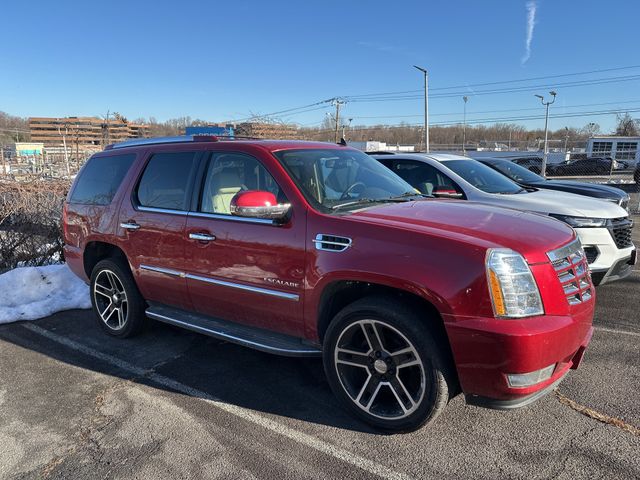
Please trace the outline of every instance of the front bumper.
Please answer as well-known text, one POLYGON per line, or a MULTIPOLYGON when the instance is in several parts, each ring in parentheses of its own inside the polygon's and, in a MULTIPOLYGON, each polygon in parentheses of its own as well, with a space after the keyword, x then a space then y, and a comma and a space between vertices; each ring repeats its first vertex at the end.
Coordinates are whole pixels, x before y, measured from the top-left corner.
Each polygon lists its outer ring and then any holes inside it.
POLYGON ((517 320, 498 320, 491 318, 473 318, 447 322, 446 326, 461 387, 468 403, 495 408, 508 409, 520 407, 531 403, 550 391, 566 374, 569 370, 577 368, 590 341, 593 331, 591 324, 593 314, 594 302, 589 302, 576 309, 571 316, 559 316, 547 315, 517 320), (551 377, 537 384, 525 387, 510 387, 506 375, 533 372, 553 364, 555 368, 551 377))
POLYGON ((611 281, 622 279, 631 273, 633 265, 625 266, 635 259, 635 246, 632 245, 626 248, 619 249, 616 245, 611 234, 607 228, 576 228, 575 230, 579 237, 583 247, 596 247, 598 254, 594 262, 589 264, 593 280, 595 286, 611 281))

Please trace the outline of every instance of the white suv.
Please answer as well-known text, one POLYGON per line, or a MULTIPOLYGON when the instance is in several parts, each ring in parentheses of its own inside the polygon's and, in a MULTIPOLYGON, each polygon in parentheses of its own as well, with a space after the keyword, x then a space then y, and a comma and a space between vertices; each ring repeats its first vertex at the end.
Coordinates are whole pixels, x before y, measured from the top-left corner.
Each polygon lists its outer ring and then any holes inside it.
POLYGON ((456 198, 548 215, 563 221, 572 226, 578 234, 587 256, 593 280, 596 285, 623 278, 630 274, 636 261, 636 250, 631 238, 633 222, 625 209, 613 203, 589 197, 564 192, 522 187, 486 165, 467 157, 448 154, 399 154, 395 155, 372 155, 379 161, 389 168, 422 193, 443 198, 456 198))

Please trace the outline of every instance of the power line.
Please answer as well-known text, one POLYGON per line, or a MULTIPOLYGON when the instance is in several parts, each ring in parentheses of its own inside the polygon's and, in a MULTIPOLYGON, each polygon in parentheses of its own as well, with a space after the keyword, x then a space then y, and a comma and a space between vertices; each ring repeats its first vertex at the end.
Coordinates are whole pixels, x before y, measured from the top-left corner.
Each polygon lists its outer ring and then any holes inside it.
MULTIPOLYGON (((610 102, 595 103, 557 106, 556 109, 563 108, 576 108, 596 106, 629 104, 640 102, 640 98, 635 100, 610 102)), ((467 115, 473 115, 491 113, 502 113, 528 111, 538 111, 540 107, 535 107, 531 108, 507 109, 478 111, 472 112, 467 111, 467 115)), ((394 118, 415 118, 422 117, 422 114, 413 114, 409 115, 391 115, 369 116, 353 116, 354 119, 371 119, 394 118)), ((447 112, 443 113, 430 113, 431 116, 445 116, 458 115, 462 112, 447 112)), ((313 122, 317 124, 321 122, 313 122)))
MULTIPOLYGON (((530 81, 558 78, 573 76, 587 75, 595 73, 600 73, 640 68, 640 65, 633 65, 631 66, 617 67, 613 68, 592 70, 591 71, 577 72, 545 76, 533 77, 521 79, 508 80, 470 84, 442 87, 431 88, 432 91, 448 90, 460 88, 465 88, 486 86, 525 82, 530 81)), ((409 90, 405 91, 375 93, 356 95, 347 96, 352 99, 366 97, 415 93, 421 92, 421 90, 409 90)))
MULTIPOLYGON (((640 107, 629 109, 615 109, 577 112, 561 114, 550 114, 548 118, 570 118, 590 116, 594 116, 609 115, 623 113, 633 113, 640 112, 640 107)), ((510 117, 501 117, 467 120, 467 123, 473 124, 492 123, 504 123, 516 121, 523 121, 544 119, 545 115, 537 115, 510 117)), ((415 124, 404 124, 382 125, 366 127, 353 127, 349 131, 364 131, 373 130, 381 128, 394 128, 421 127, 421 124, 413 123, 415 124)), ((461 121, 443 121, 434 123, 431 125, 442 126, 459 125, 461 121)), ((323 133, 330 130, 318 130, 314 133, 323 133)))
MULTIPOLYGON (((452 90, 454 89, 507 84, 538 80, 576 76, 640 68, 640 65, 633 65, 619 67, 586 71, 510 80, 431 88, 432 91, 452 90)), ((474 92, 474 95, 485 95, 503 93, 515 93, 539 88, 560 87, 564 88, 611 83, 618 81, 628 81, 640 79, 640 75, 623 77, 612 77, 601 79, 586 80, 579 82, 570 82, 562 84, 521 86, 508 89, 497 89, 474 92)), ((408 90, 402 91, 343 96, 342 99, 355 102, 400 101, 418 99, 422 96, 412 94, 420 93, 422 90, 408 90)), ((229 121, 237 123, 265 117, 286 114, 284 118, 312 111, 312 107, 331 104, 337 97, 308 104, 263 114, 258 114, 229 121)), ((463 92, 455 92, 431 95, 430 98, 448 98, 470 93, 465 89, 463 92)))
POLYGON ((256 115, 252 115, 244 118, 232 120, 230 122, 238 123, 258 118, 265 117, 273 116, 296 111, 324 104, 329 104, 335 99, 333 98, 325 100, 298 107, 294 107, 274 112, 256 115))
MULTIPOLYGON (((561 83, 553 84, 535 85, 502 89, 479 90, 474 92, 472 96, 526 92, 533 91, 538 89, 555 88, 568 88, 595 85, 633 81, 640 81, 640 75, 632 75, 628 76, 623 76, 561 83)), ((423 97, 419 95, 398 95, 394 96, 365 99, 353 99, 350 97, 344 97, 353 102, 369 102, 392 101, 415 100, 423 97)), ((450 98, 469 93, 465 91, 452 93, 430 95, 430 98, 450 98)))

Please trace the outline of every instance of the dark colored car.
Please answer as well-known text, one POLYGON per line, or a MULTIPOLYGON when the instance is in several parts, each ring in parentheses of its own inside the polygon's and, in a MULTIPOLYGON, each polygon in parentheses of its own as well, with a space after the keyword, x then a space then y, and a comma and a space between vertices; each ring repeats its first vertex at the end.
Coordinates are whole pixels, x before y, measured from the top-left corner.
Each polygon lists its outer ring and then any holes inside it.
POLYGON ((482 158, 477 160, 510 178, 512 180, 524 187, 532 187, 563 191, 602 199, 616 203, 626 209, 630 199, 629 194, 618 188, 612 187, 605 185, 590 183, 567 180, 547 179, 525 168, 506 159, 498 158, 490 159, 482 158))
POLYGON ((634 179, 636 184, 640 187, 640 162, 636 167, 634 173, 634 179))
POLYGON ((582 159, 576 159, 554 165, 552 174, 558 176, 578 176, 601 175, 608 175, 615 167, 615 163, 612 167, 613 160, 611 158, 597 157, 590 157, 582 159))
MULTIPOLYGON (((534 173, 539 174, 541 173, 542 157, 521 157, 519 158, 515 158, 511 159, 511 161, 534 173)), ((550 173, 550 167, 551 166, 547 165, 547 173, 550 173)))
POLYGON ((115 145, 91 157, 74 182, 63 209, 64 255, 72 271, 90 284, 91 300, 98 324, 109 336, 128 337, 141 331, 150 318, 269 353, 298 357, 322 356, 328 381, 337 398, 358 417, 377 427, 394 431, 412 430, 434 419, 458 390, 464 391, 467 402, 501 409, 526 405, 553 389, 569 370, 577 368, 591 337, 595 294, 584 252, 574 231, 564 223, 544 216, 466 202, 424 198, 398 176, 364 153, 344 146, 310 142, 219 139, 213 136, 133 141, 115 145))

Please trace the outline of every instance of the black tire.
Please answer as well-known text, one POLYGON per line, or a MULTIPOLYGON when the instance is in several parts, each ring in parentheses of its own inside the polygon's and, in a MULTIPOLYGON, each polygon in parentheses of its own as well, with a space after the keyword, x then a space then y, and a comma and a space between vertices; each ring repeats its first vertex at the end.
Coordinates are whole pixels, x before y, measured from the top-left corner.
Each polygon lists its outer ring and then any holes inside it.
POLYGON ((114 258, 108 258, 97 263, 92 272, 90 282, 90 293, 92 305, 97 323, 105 332, 114 337, 125 338, 133 336, 141 332, 147 323, 145 312, 146 304, 137 287, 128 267, 124 261, 114 258))
POLYGON ((441 336, 429 328, 428 322, 435 319, 424 318, 426 312, 419 312, 392 298, 366 297, 347 306, 336 315, 328 327, 323 343, 323 359, 326 376, 333 391, 342 404, 358 417, 378 429, 395 432, 412 431, 434 420, 445 407, 455 387, 455 376, 448 351, 438 340, 441 336), (375 331, 381 344, 380 357, 365 335, 375 338, 375 331), (392 353, 414 349, 402 355, 392 353))

